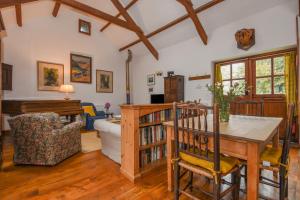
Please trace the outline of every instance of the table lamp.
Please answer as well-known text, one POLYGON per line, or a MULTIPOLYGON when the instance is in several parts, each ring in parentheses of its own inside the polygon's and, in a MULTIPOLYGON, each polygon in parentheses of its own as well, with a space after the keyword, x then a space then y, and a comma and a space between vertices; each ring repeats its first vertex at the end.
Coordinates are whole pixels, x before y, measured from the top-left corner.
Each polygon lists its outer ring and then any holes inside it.
POLYGON ((69 93, 73 93, 74 92, 74 88, 73 85, 61 85, 60 90, 60 92, 64 92, 65 94, 65 98, 63 99, 67 100, 70 100, 69 93))

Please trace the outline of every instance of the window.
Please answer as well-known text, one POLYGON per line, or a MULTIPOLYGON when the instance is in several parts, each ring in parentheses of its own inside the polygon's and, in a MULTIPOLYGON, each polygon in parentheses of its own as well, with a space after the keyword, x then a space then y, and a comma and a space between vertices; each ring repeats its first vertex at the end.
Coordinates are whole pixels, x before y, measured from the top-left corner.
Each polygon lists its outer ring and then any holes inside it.
POLYGON ((279 57, 274 57, 256 60, 255 63, 255 87, 256 95, 272 95, 285 94, 285 80, 284 75, 285 61, 285 57, 283 56, 277 56, 279 57))
POLYGON ((224 65, 221 65, 222 82, 224 87, 224 93, 226 93, 228 92, 230 87, 237 83, 240 84, 245 84, 246 70, 246 63, 244 62, 237 62, 228 64, 224 65))
POLYGON ((234 85, 235 83, 244 84, 246 87, 245 93, 241 94, 250 98, 259 98, 263 97, 270 98, 268 97, 277 98, 282 98, 286 95, 285 80, 285 61, 287 53, 294 52, 296 49, 290 49, 281 51, 268 53, 244 58, 237 60, 233 60, 217 63, 220 69, 222 76, 222 82, 224 86, 224 93, 227 93, 230 87, 234 85))

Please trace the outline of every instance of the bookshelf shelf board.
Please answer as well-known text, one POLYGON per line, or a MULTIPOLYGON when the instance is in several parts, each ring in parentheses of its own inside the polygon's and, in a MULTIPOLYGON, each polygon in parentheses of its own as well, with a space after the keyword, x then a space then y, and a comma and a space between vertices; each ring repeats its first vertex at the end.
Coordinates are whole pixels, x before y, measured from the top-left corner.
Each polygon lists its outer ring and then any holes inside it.
POLYGON ((146 165, 142 168, 140 170, 140 174, 142 175, 149 172, 153 169, 161 166, 166 165, 166 158, 162 158, 162 159, 152 162, 146 165))
POLYGON ((152 122, 150 123, 144 123, 139 125, 140 128, 151 126, 162 125, 163 122, 152 122))
POLYGON ((146 145, 143 145, 139 147, 140 152, 142 150, 148 149, 155 146, 159 146, 165 144, 166 144, 166 140, 164 140, 154 143, 146 145))

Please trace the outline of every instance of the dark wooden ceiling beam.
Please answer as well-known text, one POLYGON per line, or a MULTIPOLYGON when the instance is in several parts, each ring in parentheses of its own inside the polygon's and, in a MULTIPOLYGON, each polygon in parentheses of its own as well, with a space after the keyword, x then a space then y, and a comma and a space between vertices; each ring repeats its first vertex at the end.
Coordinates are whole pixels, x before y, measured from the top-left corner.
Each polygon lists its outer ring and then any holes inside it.
MULTIPOLYGON (((124 8, 127 10, 133 6, 138 0, 133 0, 124 8)), ((112 24, 109 22, 107 24, 103 26, 100 30, 102 32, 112 24)), ((119 13, 116 15, 114 16, 117 17, 117 18, 121 16, 121 13, 119 13)))
POLYGON ((61 3, 65 5, 69 6, 75 9, 88 14, 94 16, 103 20, 107 21, 124 28, 135 32, 139 31, 132 25, 123 20, 117 18, 113 16, 99 10, 87 5, 74 0, 61 0, 61 3))
POLYGON ((177 0, 178 2, 184 6, 189 16, 193 22, 198 33, 201 39, 206 46, 208 38, 206 33, 195 11, 193 7, 193 4, 191 0, 177 0))
MULTIPOLYGON (((172 27, 186 20, 187 19, 189 19, 189 15, 187 14, 185 15, 180 17, 159 28, 152 32, 146 35, 147 38, 150 38, 172 27)), ((198 13, 202 12, 226 0, 213 0, 195 9, 195 12, 198 13)), ((141 40, 139 39, 119 49, 119 51, 122 51, 127 49, 141 42, 141 40)))
POLYGON ((136 28, 140 30, 136 32, 137 35, 148 49, 157 60, 159 59, 159 55, 157 51, 150 42, 144 34, 140 28, 134 21, 131 17, 126 10, 119 1, 120 0, 111 0, 115 7, 118 9, 121 14, 125 19, 128 23, 136 27, 136 28))
POLYGON ((6 31, 5 26, 2 15, 2 14, 0 9, 0 39, 6 35, 6 31))
POLYGON ((16 20, 19 27, 22 27, 22 10, 21 3, 17 3, 15 6, 16 16, 16 20))
POLYGON ((1 0, 0 3, 0 8, 15 6, 16 4, 21 3, 21 4, 24 3, 28 3, 36 1, 39 1, 37 0, 1 0))
POLYGON ((54 8, 52 14, 54 17, 57 17, 61 4, 60 0, 56 0, 54 8))

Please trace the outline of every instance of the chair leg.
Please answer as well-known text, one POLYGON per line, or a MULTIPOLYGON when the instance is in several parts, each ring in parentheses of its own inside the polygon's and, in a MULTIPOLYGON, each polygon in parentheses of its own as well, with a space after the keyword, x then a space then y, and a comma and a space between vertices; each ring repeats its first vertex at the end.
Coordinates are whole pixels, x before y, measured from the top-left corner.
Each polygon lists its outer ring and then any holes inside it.
POLYGON ((189 184, 190 186, 189 187, 191 191, 193 188, 193 172, 189 171, 189 184))
POLYGON ((174 200, 179 200, 179 188, 180 184, 179 183, 180 169, 178 163, 178 161, 175 161, 174 166, 174 200))
POLYGON ((279 190, 280 190, 279 194, 279 198, 280 200, 284 200, 285 196, 285 185, 286 185, 285 181, 285 177, 280 174, 280 179, 279 183, 280 181, 280 186, 279 190))
POLYGON ((285 193, 285 198, 288 199, 288 178, 286 178, 286 182, 285 193))
POLYGON ((232 183, 235 188, 234 189, 232 192, 232 199, 234 200, 238 200, 239 198, 240 183, 241 177, 240 170, 237 170, 237 171, 233 173, 231 179, 232 177, 232 183))
POLYGON ((216 200, 220 200, 220 197, 221 183, 219 175, 217 178, 217 184, 214 180, 214 187, 213 188, 214 192, 213 190, 214 196, 214 198, 212 199, 216 200))

